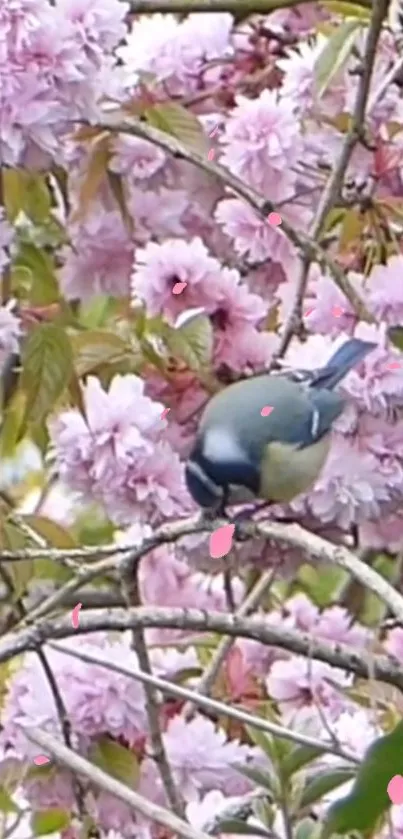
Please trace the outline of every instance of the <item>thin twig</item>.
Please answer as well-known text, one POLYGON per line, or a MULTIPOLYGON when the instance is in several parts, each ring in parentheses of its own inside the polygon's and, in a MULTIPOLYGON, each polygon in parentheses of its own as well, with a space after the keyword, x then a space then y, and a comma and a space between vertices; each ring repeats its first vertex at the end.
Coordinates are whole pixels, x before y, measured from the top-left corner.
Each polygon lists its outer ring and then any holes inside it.
MULTIPOLYGON (((359 81, 356 99, 352 117, 351 126, 345 137, 337 163, 332 172, 325 187, 317 212, 309 233, 310 238, 315 242, 319 242, 327 218, 329 213, 340 199, 345 176, 353 152, 363 134, 366 108, 376 54, 376 50, 389 0, 375 0, 370 21, 362 65, 362 74, 359 81)), ((313 260, 311 254, 305 254, 297 283, 295 299, 290 313, 286 322, 275 358, 282 357, 286 351, 296 331, 302 323, 302 308, 309 276, 310 267, 313 260)), ((339 284, 340 289, 344 292, 339 284)))
POLYGON ((317 738, 312 738, 299 732, 288 729, 257 716, 242 708, 230 706, 223 702, 200 694, 198 689, 194 690, 173 683, 149 673, 139 670, 134 672, 121 665, 105 660, 100 656, 76 650, 58 643, 50 642, 48 646, 57 651, 91 664, 99 664, 109 670, 139 681, 144 684, 150 684, 163 693, 187 700, 193 705, 204 709, 208 712, 218 713, 245 724, 298 744, 316 748, 336 755, 350 762, 357 763, 359 759, 331 743, 322 742, 317 738))
MULTIPOLYGON (((246 201, 262 219, 266 219, 269 213, 278 211, 271 201, 257 193, 223 166, 209 161, 194 149, 186 148, 175 138, 121 111, 106 114, 97 123, 96 127, 103 131, 108 131, 118 134, 127 134, 140 137, 163 149, 176 159, 188 161, 218 180, 239 198, 246 201)), ((335 282, 351 304, 360 319, 372 323, 375 319, 367 309, 363 300, 352 285, 347 275, 317 242, 297 230, 283 217, 281 231, 304 257, 309 257, 330 272, 335 282)), ((84 126, 90 124, 81 121, 84 126)))
POLYGON ((330 176, 322 197, 311 235, 316 239, 320 234, 328 214, 340 197, 346 171, 353 152, 358 142, 363 139, 366 108, 376 55, 377 44, 382 30, 382 25, 388 9, 389 0, 374 0, 362 63, 362 73, 359 80, 355 104, 352 116, 351 126, 345 137, 338 162, 330 176))
MULTIPOLYGON (((198 683, 196 690, 197 694, 207 696, 210 694, 222 665, 235 641, 232 637, 222 638, 216 650, 198 683)), ((263 574, 257 582, 237 611, 238 617, 246 616, 255 610, 274 579, 275 573, 275 569, 263 574)), ((189 719, 193 712, 194 707, 192 703, 187 703, 182 712, 185 719, 189 719)))
MULTIPOLYGON (((146 708, 149 730, 149 735, 152 751, 149 755, 154 761, 160 774, 164 790, 169 804, 173 811, 178 817, 183 818, 185 814, 185 806, 182 798, 175 784, 164 745, 160 726, 159 701, 158 692, 151 683, 144 687, 146 698, 146 708)), ((141 606, 141 599, 139 583, 139 561, 128 560, 122 567, 122 592, 129 607, 141 606)), ((141 668, 145 673, 151 674, 151 666, 147 646, 142 628, 132 628, 132 647, 135 651, 141 668)))
POLYGON ((155 822, 164 828, 186 839, 207 839, 207 835, 158 805, 153 803, 106 773, 102 770, 61 743, 53 736, 37 728, 24 729, 27 738, 40 747, 60 765, 69 769, 72 773, 83 776, 93 785, 124 802, 127 806, 135 812, 140 812, 142 816, 155 822))

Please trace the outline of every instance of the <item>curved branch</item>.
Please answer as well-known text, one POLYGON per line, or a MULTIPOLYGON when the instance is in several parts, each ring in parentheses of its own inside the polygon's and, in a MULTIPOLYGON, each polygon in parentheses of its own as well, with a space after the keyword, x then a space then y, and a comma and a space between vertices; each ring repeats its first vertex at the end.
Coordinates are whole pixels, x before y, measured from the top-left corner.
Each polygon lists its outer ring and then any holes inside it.
POLYGON ((80 624, 77 629, 73 629, 70 616, 41 622, 37 626, 11 633, 0 641, 0 663, 27 651, 34 651, 42 644, 51 639, 59 639, 101 631, 155 628, 166 628, 197 632, 218 633, 235 637, 250 638, 259 642, 328 663, 365 679, 375 678, 403 689, 403 669, 398 661, 382 655, 374 656, 361 650, 353 650, 347 645, 322 641, 307 634, 271 625, 267 619, 261 616, 247 617, 193 609, 141 607, 133 609, 112 609, 103 614, 90 612, 80 615, 80 624))

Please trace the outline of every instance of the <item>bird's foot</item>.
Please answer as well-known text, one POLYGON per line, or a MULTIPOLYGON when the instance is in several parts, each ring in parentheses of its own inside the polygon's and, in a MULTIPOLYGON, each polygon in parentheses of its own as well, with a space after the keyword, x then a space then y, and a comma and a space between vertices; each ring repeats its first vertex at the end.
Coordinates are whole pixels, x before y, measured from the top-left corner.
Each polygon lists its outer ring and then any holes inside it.
POLYGON ((240 511, 232 520, 232 522, 235 526, 234 536, 237 541, 245 541, 248 537, 243 528, 242 529, 242 524, 246 521, 252 520, 255 514, 268 507, 272 506, 272 502, 264 502, 262 503, 249 506, 240 511))

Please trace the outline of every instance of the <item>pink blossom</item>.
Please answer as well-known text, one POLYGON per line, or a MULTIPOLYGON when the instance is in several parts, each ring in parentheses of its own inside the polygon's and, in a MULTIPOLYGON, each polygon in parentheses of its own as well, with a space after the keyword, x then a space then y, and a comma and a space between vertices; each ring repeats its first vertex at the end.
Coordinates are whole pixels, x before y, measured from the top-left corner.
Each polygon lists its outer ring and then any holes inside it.
POLYGON ((129 10, 129 3, 116 3, 116 0, 65 0, 58 0, 57 7, 64 19, 71 23, 78 43, 92 56, 92 52, 99 53, 103 50, 113 50, 125 35, 127 30, 124 21, 125 16, 129 10))
MULTIPOLYGON (((106 733, 115 738, 122 737, 129 745, 134 745, 140 737, 144 736, 147 727, 143 689, 139 682, 126 676, 121 676, 97 664, 89 664, 50 649, 47 654, 65 702, 76 744, 78 735, 93 737, 106 733)), ((22 757, 29 761, 37 752, 37 747, 24 736, 24 729, 38 725, 55 734, 61 732, 57 711, 47 678, 38 660, 33 656, 27 658, 25 664, 12 681, 4 712, 4 739, 18 749, 22 757)), ((130 650, 130 643, 121 641, 111 643, 105 636, 99 635, 88 643, 74 639, 66 641, 66 646, 77 647, 90 654, 96 649, 95 654, 105 659, 136 670, 138 666, 136 654, 130 650)))
POLYGON ((290 97, 294 106, 303 112, 311 109, 316 98, 315 65, 318 57, 327 41, 325 37, 319 34, 313 46, 301 40, 298 44, 298 48, 290 50, 285 58, 278 60, 277 65, 284 74, 281 91, 281 95, 290 97))
POLYGON ((233 369, 246 367, 247 363, 265 364, 271 355, 276 342, 275 336, 257 332, 256 327, 263 319, 267 313, 267 306, 261 297, 250 292, 245 284, 241 284, 239 274, 236 270, 222 269, 219 296, 217 307, 213 313, 211 318, 215 331, 215 355, 216 363, 226 363, 233 369))
POLYGON ((216 729, 211 721, 197 714, 189 723, 178 716, 171 720, 163 738, 168 758, 176 780, 186 800, 190 801, 197 795, 212 789, 217 789, 229 795, 241 793, 248 786, 242 776, 235 768, 235 764, 244 764, 251 752, 249 747, 241 744, 236 740, 228 740, 222 729, 216 729))
MULTIPOLYGON (((21 339, 21 325, 20 320, 7 306, 0 306, 0 369, 4 369, 5 364, 11 355, 18 353, 21 339)), ((1 264, 0 271, 1 273, 1 264)))
POLYGON ((215 218, 230 238, 234 240, 234 246, 238 254, 243 257, 247 256, 252 262, 264 261, 268 259, 280 263, 286 272, 296 270, 299 263, 297 253, 294 247, 281 231, 281 227, 275 227, 257 215, 249 205, 239 199, 230 199, 220 200, 215 212, 215 218))
POLYGON ((334 522, 344 529, 348 529, 352 523, 359 523, 379 516, 383 504, 391 500, 391 491, 385 478, 379 471, 379 464, 376 457, 368 452, 362 451, 359 445, 334 433, 333 440, 329 455, 321 473, 314 486, 307 496, 302 496, 291 503, 292 509, 301 513, 304 509, 323 522, 334 522))
POLYGON ((60 271, 60 283, 62 291, 67 299, 87 299, 100 294, 113 295, 119 297, 127 295, 129 290, 130 273, 133 260, 134 246, 130 239, 119 211, 107 211, 98 206, 97 211, 86 217, 80 224, 71 225, 71 246, 64 248, 64 264, 60 271))
POLYGON ((276 92, 265 90, 255 99, 248 99, 241 95, 236 98, 237 105, 227 121, 222 141, 224 148, 222 162, 235 174, 259 191, 272 197, 273 186, 287 194, 297 178, 291 169, 296 163, 302 147, 299 123, 296 118, 294 105, 285 99, 279 101, 276 92))
POLYGON ((334 718, 338 716, 343 701, 339 691, 342 686, 346 687, 351 680, 347 675, 325 663, 294 656, 287 660, 275 661, 272 665, 267 681, 267 688, 271 697, 276 701, 285 717, 292 716, 293 712, 305 706, 321 706, 334 718))
POLYGON ((114 47, 125 30, 122 22, 128 7, 117 0, 102 0, 102 4, 89 0, 70 0, 52 5, 45 0, 11 0, 2 10, 0 21, 0 72, 2 80, 2 115, 0 127, 0 157, 6 164, 39 168, 49 166, 52 159, 63 162, 63 148, 62 139, 71 126, 71 121, 82 118, 89 119, 99 116, 99 106, 104 95, 119 88, 119 81, 114 71, 116 62, 105 50, 114 47))
POLYGON ((180 236, 185 233, 184 216, 189 206, 189 199, 185 190, 160 188, 153 191, 130 186, 127 204, 128 209, 134 222, 136 241, 139 245, 147 244, 152 237, 180 236))
POLYGON ((368 642, 370 633, 365 628, 353 623, 352 617, 343 607, 337 606, 333 606, 321 612, 315 628, 315 633, 318 637, 322 637, 331 641, 347 644, 354 647, 362 647, 368 642))
MULTIPOLYGON (((304 310, 310 313, 303 318, 308 329, 327 335, 335 336, 343 332, 352 335, 357 322, 357 317, 350 303, 330 277, 322 274, 318 266, 313 266, 310 272, 310 279, 308 289, 308 294, 304 302, 304 310)), ((363 276, 349 272, 349 280, 356 291, 362 296, 363 276)))
POLYGON ((130 522, 137 511, 143 515, 171 515, 187 503, 181 464, 166 442, 160 438, 160 417, 163 406, 144 396, 144 382, 134 375, 118 376, 113 379, 108 392, 104 391, 96 378, 90 376, 83 391, 86 421, 76 409, 63 412, 49 424, 60 476, 69 488, 82 493, 86 500, 95 500, 104 505, 110 516, 121 523, 130 522))
POLYGON ((291 619, 293 626, 305 632, 313 629, 317 623, 319 615, 319 608, 313 604, 305 594, 301 592, 288 600, 284 603, 283 611, 287 617, 291 619))
POLYGON ((155 145, 141 138, 135 137, 128 135, 122 135, 115 138, 113 144, 113 154, 108 167, 113 171, 130 177, 130 179, 142 181, 151 177, 161 170, 165 163, 166 157, 165 153, 155 145))
POLYGON ((378 346, 365 358, 359 370, 353 370, 343 382, 343 388, 355 401, 359 408, 377 415, 387 416, 388 408, 402 404, 403 392, 403 368, 400 364, 400 356, 393 347, 388 347, 384 323, 377 327, 376 325, 360 323, 355 330, 355 336, 367 340, 378 342, 378 346), (397 362, 398 366, 390 367, 397 362))
POLYGON ((181 23, 172 15, 155 14, 151 17, 141 17, 133 23, 132 28, 126 39, 126 44, 118 49, 117 53, 125 65, 129 84, 137 82, 138 71, 152 72, 161 81, 165 82, 165 89, 169 89, 171 95, 178 94, 197 89, 197 83, 205 62, 224 56, 231 51, 229 40, 232 18, 230 14, 220 14, 190 15, 181 23))
POLYGON ((136 253, 136 261, 132 277, 132 293, 133 299, 139 298, 145 303, 150 316, 161 314, 171 323, 175 322, 177 315, 186 308, 202 307, 209 311, 214 308, 220 293, 221 269, 220 263, 210 255, 200 239, 196 238, 189 243, 179 240, 166 240, 162 245, 151 242, 144 248, 138 249, 136 253), (187 286, 181 295, 173 295, 172 290, 176 282, 186 282, 187 286))
POLYGON ((403 548, 403 517, 400 515, 391 514, 389 515, 383 515, 379 520, 372 522, 363 522, 360 528, 360 543, 364 549, 368 548, 381 551, 388 551, 394 554, 400 552, 403 548))
POLYGON ((403 290, 401 281, 403 268, 403 255, 392 255, 388 260, 386 265, 374 265, 368 279, 369 295, 369 302, 372 310, 377 318, 385 320, 388 324, 393 325, 400 324, 403 319, 403 290))
POLYGON ((403 628, 397 627, 389 631, 386 639, 384 643, 384 647, 387 653, 400 661, 403 661, 403 628))

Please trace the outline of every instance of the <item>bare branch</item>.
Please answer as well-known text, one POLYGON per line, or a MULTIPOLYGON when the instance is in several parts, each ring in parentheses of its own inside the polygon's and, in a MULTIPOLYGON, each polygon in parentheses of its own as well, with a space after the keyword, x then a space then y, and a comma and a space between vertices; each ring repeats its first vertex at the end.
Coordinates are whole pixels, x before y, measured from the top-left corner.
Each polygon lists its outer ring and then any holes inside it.
POLYGON ((312 738, 299 732, 288 729, 257 716, 241 708, 228 705, 221 701, 202 695, 197 687, 197 692, 140 670, 134 672, 124 667, 105 660, 100 656, 86 653, 58 643, 51 642, 48 646, 56 650, 88 663, 93 663, 101 665, 107 669, 137 680, 144 684, 151 684, 163 693, 188 700, 191 704, 204 709, 209 712, 219 713, 245 724, 298 744, 320 749, 338 756, 350 762, 357 763, 358 761, 354 756, 335 746, 331 743, 322 742, 316 738, 312 738))
POLYGON ((39 623, 35 626, 9 634, 0 640, 0 663, 26 651, 34 651, 46 641, 102 631, 154 628, 178 629, 182 631, 216 633, 238 637, 250 638, 265 644, 285 649, 298 655, 309 656, 345 670, 367 680, 369 671, 378 679, 403 689, 403 669, 399 662, 386 656, 368 656, 361 650, 354 650, 343 644, 325 642, 306 634, 271 625, 265 616, 240 617, 236 615, 192 609, 141 607, 134 609, 111 609, 107 612, 81 613, 79 627, 74 630, 69 616, 39 623))
MULTIPOLYGON (((259 216, 266 220, 269 213, 278 211, 272 202, 257 193, 223 166, 208 161, 195 150, 186 148, 175 138, 128 115, 123 111, 106 114, 96 125, 99 129, 117 134, 121 133, 140 137, 163 149, 176 159, 188 161, 218 180, 239 198, 246 201, 259 216)), ((298 231, 283 218, 281 230, 303 256, 317 262, 330 272, 335 282, 350 302, 360 319, 369 322, 374 322, 374 318, 368 311, 364 302, 351 284, 346 274, 318 243, 298 231)))
MULTIPOLYGON (((149 756, 156 764, 170 806, 175 814, 180 817, 185 817, 185 807, 184 802, 175 784, 164 745, 160 726, 159 705, 159 696, 153 685, 149 683, 145 683, 146 707, 149 729, 149 735, 152 751, 149 756)), ((129 607, 141 606, 141 600, 138 575, 139 569, 139 561, 129 561, 122 568, 122 592, 129 607)), ((151 665, 147 646, 142 628, 132 628, 132 648, 136 652, 141 669, 147 674, 151 674, 151 665)))
MULTIPOLYGON (((371 20, 368 31, 362 66, 362 74, 359 81, 355 105, 352 117, 351 127, 345 137, 337 164, 334 168, 323 193, 316 216, 311 227, 309 235, 314 242, 319 242, 327 216, 340 198, 345 175, 353 152, 363 134, 366 108, 372 74, 376 55, 376 50, 389 0, 374 0, 371 20)), ((298 279, 294 303, 285 325, 276 357, 281 357, 286 351, 295 333, 302 321, 302 308, 308 280, 310 267, 313 260, 311 254, 305 253, 305 257, 302 262, 300 275, 298 279)), ((345 293, 334 274, 334 279, 341 290, 345 293)))
POLYGON ((51 735, 36 728, 24 729, 27 738, 37 745, 63 767, 69 769, 72 773, 84 776, 90 783, 122 801, 135 812, 139 812, 144 817, 153 821, 185 839, 208 839, 207 835, 158 805, 153 803, 106 773, 102 770, 61 743, 51 735))
POLYGON ((374 0, 370 25, 368 31, 362 64, 362 73, 359 81, 356 99, 350 129, 346 135, 337 164, 333 170, 321 200, 311 235, 316 239, 320 234, 328 214, 340 197, 346 171, 353 152, 358 142, 363 139, 365 115, 370 86, 376 55, 376 50, 382 27, 383 22, 387 12, 389 0, 374 0))
MULTIPOLYGON (((255 539, 261 537, 299 549, 310 557, 336 565, 348 571, 353 577, 379 597, 387 605, 391 612, 403 622, 403 597, 391 584, 372 568, 367 565, 344 546, 334 544, 311 532, 306 530, 299 525, 269 521, 244 523, 242 530, 248 538, 255 539)), ((123 554, 119 560, 116 555, 107 557, 113 550, 112 546, 105 546, 102 552, 107 558, 99 561, 89 568, 81 567, 77 572, 77 579, 68 582, 64 588, 65 594, 80 587, 106 571, 121 570, 126 562, 134 563, 144 555, 159 545, 165 543, 174 543, 182 536, 192 533, 211 532, 227 521, 217 520, 210 522, 196 517, 160 526, 151 537, 145 539, 142 544, 134 546, 116 546, 116 554, 123 554)), ((30 622, 43 614, 44 604, 29 614, 30 622)), ((13 553, 32 559, 32 552, 28 550, 13 553)), ((56 602, 60 602, 60 592, 56 592, 52 597, 56 602)), ((76 549, 57 552, 68 556, 76 549)), ((3 552, 9 555, 14 552, 3 552)))
MULTIPOLYGON (((197 694, 201 695, 208 696, 213 687, 221 667, 234 642, 234 638, 228 637, 221 640, 216 650, 197 685, 197 694)), ((258 581, 237 611, 238 617, 246 616, 255 610, 274 579, 275 571, 272 570, 261 575, 258 581)), ((183 714, 186 719, 190 717, 193 711, 193 705, 188 703, 183 710, 183 714)))
MULTIPOLYGON (((276 10, 302 5, 311 0, 130 0, 130 9, 133 14, 170 13, 190 14, 196 12, 228 12, 234 14, 236 18, 259 14, 268 14, 276 10)), ((367 8, 371 6, 370 0, 353 0, 352 5, 367 8)))

